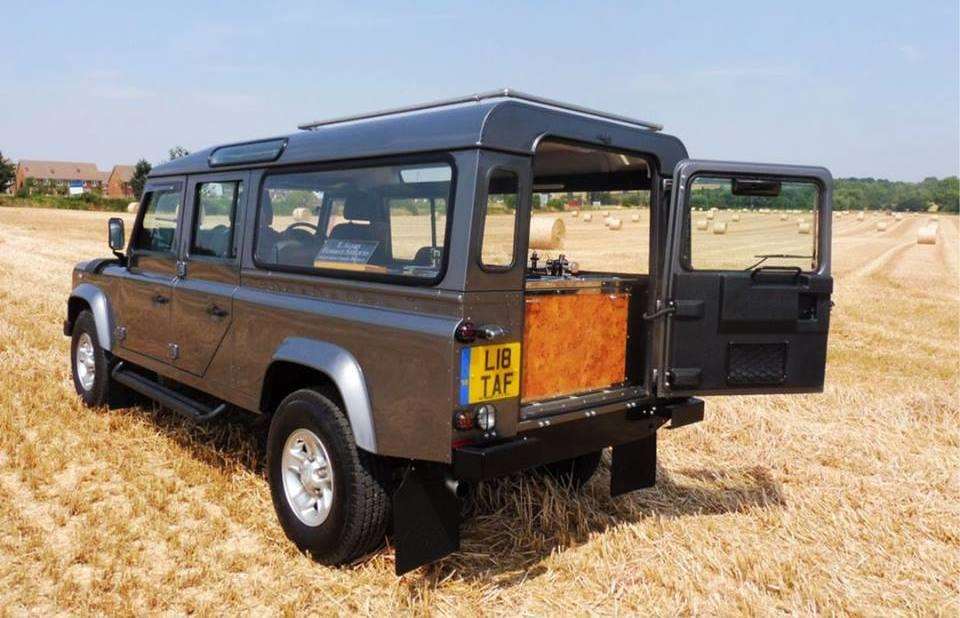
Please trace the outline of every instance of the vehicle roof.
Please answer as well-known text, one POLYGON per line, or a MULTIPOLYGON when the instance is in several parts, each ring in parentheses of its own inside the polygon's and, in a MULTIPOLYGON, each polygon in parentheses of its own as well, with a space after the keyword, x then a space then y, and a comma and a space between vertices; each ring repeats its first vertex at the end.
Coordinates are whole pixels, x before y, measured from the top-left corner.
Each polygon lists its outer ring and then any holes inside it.
POLYGON ((215 149, 229 144, 208 148, 157 166, 151 172, 150 177, 203 173, 234 169, 257 168, 481 147, 526 155, 533 154, 538 142, 545 137, 597 144, 605 147, 629 150, 650 154, 658 161, 660 169, 670 173, 678 161, 687 157, 686 149, 678 138, 658 131, 659 126, 525 95, 521 98, 506 90, 490 95, 477 95, 449 101, 307 125, 308 129, 287 135, 287 146, 275 162, 211 167, 208 158, 215 149))

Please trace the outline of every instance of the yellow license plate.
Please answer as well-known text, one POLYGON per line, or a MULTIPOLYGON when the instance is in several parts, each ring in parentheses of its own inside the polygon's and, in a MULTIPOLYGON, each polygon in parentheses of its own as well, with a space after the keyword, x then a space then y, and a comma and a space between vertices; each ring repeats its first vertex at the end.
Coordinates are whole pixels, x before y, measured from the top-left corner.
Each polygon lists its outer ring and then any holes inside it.
POLYGON ((480 346, 461 349, 460 404, 464 405, 487 401, 491 401, 519 396, 520 342, 480 346))

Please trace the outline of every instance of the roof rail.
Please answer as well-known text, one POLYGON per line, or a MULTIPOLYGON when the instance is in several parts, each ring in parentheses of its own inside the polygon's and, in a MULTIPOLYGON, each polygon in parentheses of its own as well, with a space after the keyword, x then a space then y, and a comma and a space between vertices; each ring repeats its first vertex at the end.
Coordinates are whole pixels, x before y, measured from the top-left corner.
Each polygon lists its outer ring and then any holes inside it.
POLYGON ((597 110, 577 105, 565 103, 533 95, 510 89, 502 89, 426 103, 388 109, 318 121, 298 125, 299 129, 310 130, 329 125, 359 120, 376 118, 391 115, 424 110, 496 98, 512 98, 530 102, 545 106, 616 121, 622 123, 641 127, 654 131, 659 131, 663 129, 663 125, 597 110))

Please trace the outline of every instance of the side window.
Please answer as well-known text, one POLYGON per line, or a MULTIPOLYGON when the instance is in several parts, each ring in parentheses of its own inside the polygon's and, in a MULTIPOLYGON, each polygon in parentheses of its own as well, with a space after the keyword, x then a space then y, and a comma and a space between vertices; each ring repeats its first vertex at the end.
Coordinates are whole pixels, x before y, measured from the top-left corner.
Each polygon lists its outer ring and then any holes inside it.
POLYGON ((178 223, 178 219, 181 202, 181 193, 179 189, 173 190, 161 190, 149 192, 141 226, 134 239, 133 248, 142 250, 169 253, 174 253, 174 240, 178 223))
POLYGON ((260 265, 350 277, 367 275, 417 282, 436 281, 442 273, 453 182, 453 169, 448 163, 438 162, 371 166, 318 171, 268 174, 264 179, 259 200, 255 258, 260 265))
POLYGON ((241 181, 217 181, 199 184, 197 188, 195 221, 190 251, 191 255, 205 256, 228 259, 235 257, 234 242, 234 228, 237 204, 243 189, 241 181))
POLYGON ((488 188, 482 234, 482 242, 480 258, 482 267, 489 269, 507 269, 514 263, 515 247, 515 234, 518 212, 518 175, 512 171, 497 169, 491 175, 488 188))
POLYGON ((698 270, 745 270, 763 266, 798 268, 802 271, 814 271, 817 267, 817 252, 819 232, 818 222, 820 195, 818 185, 812 181, 706 176, 695 176, 690 184, 685 235, 690 242, 683 250, 682 260, 687 268, 698 270))

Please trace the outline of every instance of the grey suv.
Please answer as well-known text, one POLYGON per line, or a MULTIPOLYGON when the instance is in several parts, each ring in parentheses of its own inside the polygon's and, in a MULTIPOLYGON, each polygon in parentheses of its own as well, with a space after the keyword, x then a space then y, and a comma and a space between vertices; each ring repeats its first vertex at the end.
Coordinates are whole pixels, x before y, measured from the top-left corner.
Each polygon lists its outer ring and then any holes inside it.
POLYGON ((158 166, 148 179, 128 243, 121 218, 109 221, 111 257, 78 264, 63 331, 72 338, 73 383, 86 404, 120 406, 142 396, 201 423, 230 408, 268 417, 267 474, 277 515, 290 540, 324 564, 343 564, 374 550, 392 533, 399 574, 458 549, 463 486, 526 469, 548 474, 576 487, 592 477, 604 448, 612 447, 610 483, 614 495, 655 483, 657 429, 701 421, 704 405, 695 395, 814 392, 823 389, 832 286, 830 271, 831 177, 824 168, 690 160, 682 143, 654 124, 506 90, 305 125, 289 136, 216 147, 158 166))

